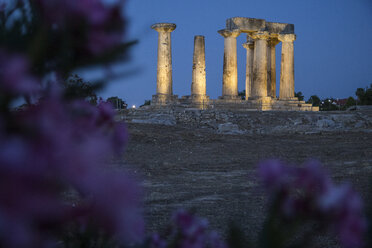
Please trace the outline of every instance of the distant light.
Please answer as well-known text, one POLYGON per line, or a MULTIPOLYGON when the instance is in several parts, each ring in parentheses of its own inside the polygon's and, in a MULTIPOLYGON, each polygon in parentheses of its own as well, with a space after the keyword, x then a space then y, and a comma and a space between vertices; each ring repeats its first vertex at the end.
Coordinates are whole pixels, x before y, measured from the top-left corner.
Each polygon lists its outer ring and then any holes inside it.
POLYGON ((132 105, 133 110, 135 108, 137 107, 134 105, 132 105))

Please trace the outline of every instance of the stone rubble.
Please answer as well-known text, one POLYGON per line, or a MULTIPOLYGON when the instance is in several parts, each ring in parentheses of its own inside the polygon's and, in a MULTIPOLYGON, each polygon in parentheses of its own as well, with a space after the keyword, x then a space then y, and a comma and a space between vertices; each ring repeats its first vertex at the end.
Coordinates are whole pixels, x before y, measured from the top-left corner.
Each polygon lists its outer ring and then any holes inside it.
POLYGON ((276 134, 289 133, 310 134, 326 132, 348 132, 353 131, 372 132, 372 111, 338 112, 307 112, 293 111, 289 112, 285 111, 241 111, 209 110, 187 109, 163 109, 159 110, 149 109, 129 109, 119 113, 117 118, 130 123, 151 124, 166 125, 171 126, 178 125, 187 128, 200 128, 212 131, 218 133, 239 135, 242 134, 276 134))

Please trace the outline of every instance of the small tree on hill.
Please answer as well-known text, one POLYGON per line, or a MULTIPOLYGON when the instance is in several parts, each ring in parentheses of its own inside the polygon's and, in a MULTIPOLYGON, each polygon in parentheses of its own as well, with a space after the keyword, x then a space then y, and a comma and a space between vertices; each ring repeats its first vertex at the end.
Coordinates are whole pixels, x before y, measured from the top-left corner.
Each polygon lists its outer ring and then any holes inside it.
POLYGON ((356 100, 352 97, 350 96, 347 100, 345 106, 346 110, 348 108, 356 105, 356 100))
POLYGON ((358 88, 355 93, 358 98, 358 104, 361 105, 372 105, 372 85, 371 83, 370 87, 366 87, 365 89, 361 88, 358 88))
POLYGON ((306 103, 309 103, 313 105, 314 106, 320 106, 321 102, 320 98, 316 95, 312 95, 308 100, 306 103))
POLYGON ((108 103, 109 101, 112 105, 114 109, 126 109, 127 107, 127 105, 125 101, 116 96, 114 97, 109 97, 107 100, 108 103))
POLYGON ((144 104, 140 105, 140 107, 151 105, 151 100, 145 100, 144 104))
POLYGON ((97 105, 97 96, 95 92, 96 91, 102 87, 103 86, 99 83, 92 84, 92 83, 84 81, 81 77, 75 74, 76 75, 72 75, 63 82, 63 87, 65 88, 64 97, 69 100, 74 99, 83 99, 89 102, 94 105, 97 105))
POLYGON ((295 94, 295 97, 297 97, 299 101, 303 101, 304 100, 304 96, 302 92, 300 90, 299 92, 295 92, 294 96, 295 94))

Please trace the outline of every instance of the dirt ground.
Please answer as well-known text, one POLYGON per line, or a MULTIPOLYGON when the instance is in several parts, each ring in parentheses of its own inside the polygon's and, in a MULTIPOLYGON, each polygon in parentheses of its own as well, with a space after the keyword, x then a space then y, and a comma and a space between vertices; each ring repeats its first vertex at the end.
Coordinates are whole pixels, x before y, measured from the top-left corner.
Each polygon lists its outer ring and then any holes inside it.
POLYGON ((257 163, 263 159, 274 158, 281 159, 295 165, 299 165, 310 159, 318 159, 330 173, 336 182, 348 181, 352 183, 357 191, 361 193, 366 203, 370 203, 369 183, 372 178, 372 132, 326 132, 314 134, 243 134, 237 135, 219 134, 207 129, 195 129, 179 125, 171 126, 148 124, 128 124, 130 140, 124 155, 124 160, 117 161, 118 166, 129 168, 137 174, 142 182, 145 192, 145 213, 148 231, 162 230, 169 221, 171 213, 176 209, 180 208, 193 209, 199 215, 207 218, 212 228, 224 233, 230 221, 234 221, 241 225, 247 234, 254 237, 259 232, 264 218, 266 197, 256 176, 257 163))

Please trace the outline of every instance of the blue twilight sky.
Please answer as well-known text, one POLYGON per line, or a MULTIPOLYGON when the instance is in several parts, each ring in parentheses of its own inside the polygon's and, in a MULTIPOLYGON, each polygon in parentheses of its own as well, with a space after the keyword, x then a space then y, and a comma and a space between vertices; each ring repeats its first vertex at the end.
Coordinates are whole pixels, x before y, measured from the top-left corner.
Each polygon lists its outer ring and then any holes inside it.
MULTIPOLYGON (((129 19, 128 39, 138 39, 139 43, 131 50, 131 62, 122 65, 124 70, 134 70, 138 72, 130 77, 120 78, 112 82, 100 95, 105 98, 111 96, 118 96, 124 99, 130 105, 134 104, 138 106, 151 97, 156 91, 157 32, 149 28, 153 24, 159 22, 171 22, 178 25, 172 35, 173 83, 174 94, 181 96, 190 94, 192 70, 193 40, 195 35, 205 35, 206 46, 207 94, 212 98, 216 98, 221 95, 222 89, 223 47, 223 37, 218 34, 217 30, 225 28, 225 19, 238 16, 265 19, 271 22, 282 22, 295 24, 295 32, 297 36, 295 43, 295 90, 303 92, 306 100, 313 94, 323 97, 343 98, 353 96, 357 87, 367 87, 372 81, 372 0, 366 0, 216 0, 128 0, 126 12, 129 19)), ((245 42, 246 37, 243 33, 237 38, 238 46, 238 84, 239 90, 243 90, 245 86, 245 68, 246 50, 240 45, 245 42)), ((277 47, 277 85, 279 84, 280 62, 280 55, 281 43, 277 47)))

